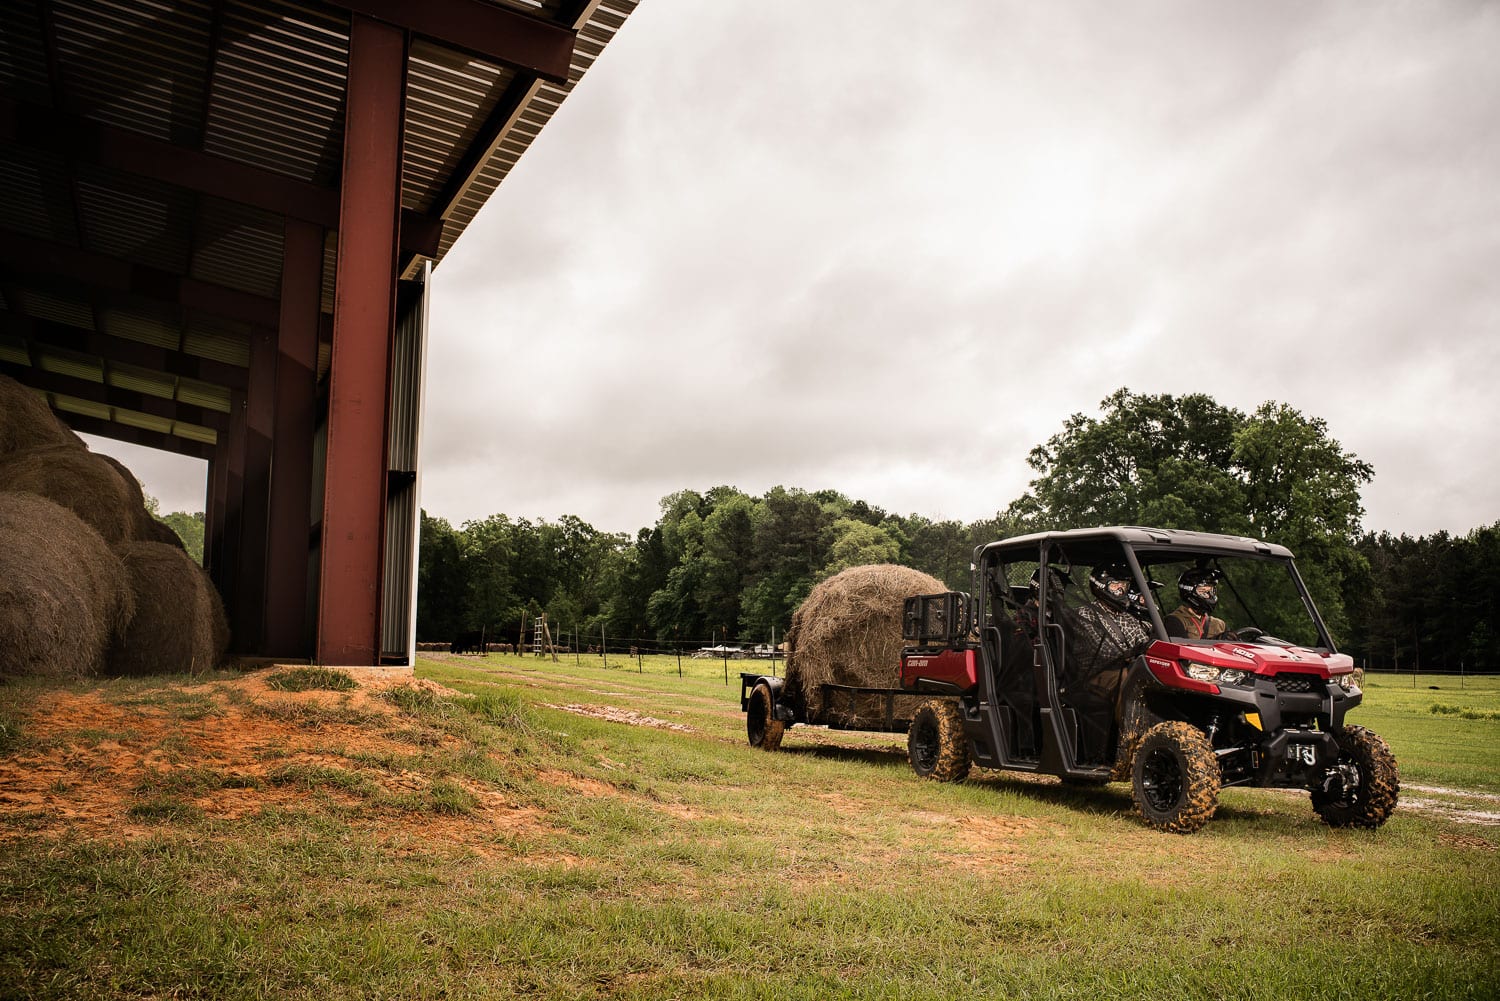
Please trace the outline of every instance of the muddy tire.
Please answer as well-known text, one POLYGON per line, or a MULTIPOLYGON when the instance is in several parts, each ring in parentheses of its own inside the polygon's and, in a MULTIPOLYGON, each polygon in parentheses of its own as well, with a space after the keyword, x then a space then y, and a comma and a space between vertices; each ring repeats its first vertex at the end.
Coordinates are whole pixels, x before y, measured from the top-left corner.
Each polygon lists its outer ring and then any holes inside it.
POLYGON ((964 734, 960 710, 955 702, 943 700, 930 700, 918 706, 908 731, 908 747, 909 759, 913 769, 919 776, 945 782, 961 781, 969 774, 972 763, 968 741, 964 734))
POLYGON ((1181 720, 1158 723, 1147 731, 1136 750, 1132 770, 1133 797, 1138 813, 1149 826, 1167 832, 1187 834, 1198 830, 1211 819, 1217 807, 1223 777, 1209 740, 1195 727, 1181 720))
POLYGON ((1313 807, 1323 821, 1332 827, 1379 828, 1396 808, 1399 792, 1399 778, 1396 760, 1383 739, 1361 726, 1347 726, 1333 732, 1340 749, 1340 766, 1352 765, 1358 776, 1358 783, 1352 787, 1343 783, 1336 783, 1333 789, 1317 789, 1312 792, 1313 807))
POLYGON ((746 712, 747 730, 747 738, 750 745, 767 751, 774 751, 779 748, 785 731, 785 722, 773 718, 773 707, 774 703, 770 687, 765 684, 760 684, 754 689, 746 712))

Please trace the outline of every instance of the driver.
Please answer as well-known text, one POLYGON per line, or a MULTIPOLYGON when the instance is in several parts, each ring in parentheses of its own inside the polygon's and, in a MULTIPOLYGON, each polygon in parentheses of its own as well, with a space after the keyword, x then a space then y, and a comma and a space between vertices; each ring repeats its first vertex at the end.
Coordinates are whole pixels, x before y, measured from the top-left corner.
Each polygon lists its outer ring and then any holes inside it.
POLYGON ((1218 570, 1200 567, 1187 570, 1179 578, 1177 586, 1183 603, 1163 620, 1168 636, 1198 639, 1219 639, 1227 632, 1225 621, 1210 614, 1218 602, 1217 580, 1222 576, 1218 570))

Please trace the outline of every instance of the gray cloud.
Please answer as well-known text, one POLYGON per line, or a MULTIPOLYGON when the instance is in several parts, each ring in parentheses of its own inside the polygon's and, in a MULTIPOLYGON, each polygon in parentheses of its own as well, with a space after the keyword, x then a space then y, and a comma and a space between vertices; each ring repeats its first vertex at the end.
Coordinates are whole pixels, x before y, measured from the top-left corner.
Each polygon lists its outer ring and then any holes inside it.
POLYGON ((425 443, 424 506, 457 522, 493 513, 554 518, 568 512, 615 531, 651 524, 663 493, 729 482, 756 493, 777 484, 836 488, 891 509, 968 519, 988 516, 1026 488, 1026 451, 1121 385, 1148 392, 1206 392, 1242 410, 1274 398, 1326 419, 1334 436, 1378 470, 1365 495, 1369 527, 1417 533, 1466 529, 1500 518, 1495 385, 1500 369, 1500 7, 1482 2, 1149 2, 1128 4, 949 2, 918 11, 892 0, 728 3, 646 0, 437 271, 425 443))

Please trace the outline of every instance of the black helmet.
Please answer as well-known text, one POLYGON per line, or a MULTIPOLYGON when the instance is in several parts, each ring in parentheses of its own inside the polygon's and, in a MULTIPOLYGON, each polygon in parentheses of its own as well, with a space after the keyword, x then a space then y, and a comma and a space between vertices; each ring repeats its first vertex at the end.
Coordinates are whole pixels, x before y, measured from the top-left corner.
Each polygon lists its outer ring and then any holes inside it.
POLYGON ((1134 582, 1129 568, 1123 564, 1115 563, 1095 567, 1089 575, 1089 587, 1095 598, 1123 612, 1130 608, 1130 594, 1134 588, 1134 582))
POLYGON ((1217 570, 1199 567, 1185 571, 1178 579, 1178 589, 1184 603, 1201 613, 1211 612, 1218 603, 1217 581, 1221 575, 1217 570))
MULTIPOLYGON (((1136 589, 1132 583, 1129 592, 1130 612, 1138 618, 1144 621, 1150 621, 1150 614, 1147 600, 1144 593, 1136 589)), ((1164 585, 1159 581, 1147 579, 1147 583, 1150 590, 1155 591, 1160 589, 1164 585)))
MULTIPOLYGON (((1055 599, 1061 596, 1069 583, 1069 579, 1058 567, 1046 567, 1048 575, 1050 596, 1055 599)), ((1030 596, 1034 600, 1039 600, 1040 581, 1043 568, 1039 566, 1032 574, 1029 583, 1030 596)))

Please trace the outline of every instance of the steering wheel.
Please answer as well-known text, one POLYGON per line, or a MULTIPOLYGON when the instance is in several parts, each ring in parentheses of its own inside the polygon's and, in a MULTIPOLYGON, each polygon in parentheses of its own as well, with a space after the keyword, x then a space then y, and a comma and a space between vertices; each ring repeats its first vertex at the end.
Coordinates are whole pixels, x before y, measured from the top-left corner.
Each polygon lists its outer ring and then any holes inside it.
POLYGON ((1252 626, 1247 626, 1228 634, 1231 638, 1245 642, 1255 642, 1265 635, 1263 630, 1252 626))

